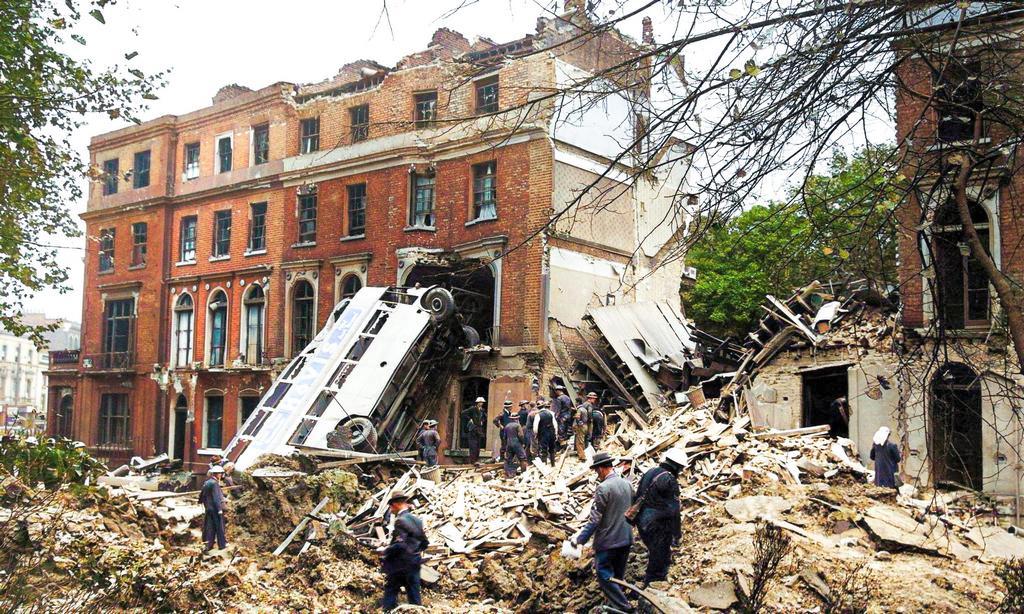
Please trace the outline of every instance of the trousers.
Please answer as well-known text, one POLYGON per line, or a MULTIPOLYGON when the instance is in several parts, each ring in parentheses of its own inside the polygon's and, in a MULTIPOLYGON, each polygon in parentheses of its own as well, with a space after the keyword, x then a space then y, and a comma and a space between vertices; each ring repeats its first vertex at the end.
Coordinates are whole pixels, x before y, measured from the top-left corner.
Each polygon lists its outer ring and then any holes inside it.
POLYGON ((226 538, 224 518, 223 515, 212 511, 207 511, 204 516, 204 523, 202 535, 208 549, 212 548, 215 541, 221 549, 226 548, 226 538))
POLYGON ((469 449, 468 451, 469 457, 469 462, 472 464, 478 463, 479 459, 480 437, 474 433, 467 436, 469 449))
POLYGON ((646 583, 666 580, 671 562, 671 548, 672 536, 666 531, 655 528, 638 532, 648 551, 648 558, 644 581, 646 583))
POLYGON ((422 456, 424 461, 428 467, 437 466, 437 448, 430 446, 424 446, 421 451, 422 456))
POLYGON ((614 607, 627 612, 633 609, 620 587, 609 580, 613 578, 624 579, 630 548, 630 544, 622 547, 595 552, 595 569, 599 586, 602 592, 614 607))
POLYGON ((538 454, 542 461, 545 461, 552 465, 555 463, 555 455, 557 448, 557 442, 555 434, 553 430, 541 430, 538 434, 538 454))
POLYGON ((386 574, 386 579, 382 606, 385 611, 391 610, 397 607, 398 597, 401 587, 405 587, 406 592, 409 603, 415 605, 421 605, 420 584, 420 569, 417 565, 414 569, 403 572, 386 574))
POLYGON ((573 426, 575 450, 577 457, 581 460, 585 459, 585 451, 588 434, 588 429, 586 424, 580 424, 574 423, 573 426))

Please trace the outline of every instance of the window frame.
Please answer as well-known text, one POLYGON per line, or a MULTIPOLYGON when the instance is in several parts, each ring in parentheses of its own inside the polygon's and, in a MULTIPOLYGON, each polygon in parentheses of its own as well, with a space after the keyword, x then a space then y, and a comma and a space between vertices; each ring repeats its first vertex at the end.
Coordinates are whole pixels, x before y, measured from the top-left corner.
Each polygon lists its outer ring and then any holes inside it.
POLYGON ((473 189, 473 197, 472 201, 473 211, 473 221, 481 221, 498 219, 497 206, 498 202, 497 195, 497 164, 495 160, 489 161, 472 165, 473 189), (490 215, 483 215, 488 206, 490 215), (485 197, 489 193, 491 197, 489 201, 485 197), (490 179, 490 186, 485 185, 490 179))
POLYGON ((112 158, 103 161, 102 166, 103 172, 102 195, 106 196, 118 194, 119 172, 119 158, 112 158))
POLYGON ((252 166, 259 165, 269 162, 270 144, 269 123, 262 123, 252 127, 252 166), (262 144, 260 138, 261 134, 263 137, 262 144))
POLYGON ((204 447, 208 448, 210 447, 219 448, 223 447, 224 441, 224 406, 225 396, 222 394, 206 394, 204 398, 203 437, 204 447), (219 399, 219 414, 215 419, 211 420, 213 413, 210 401, 214 399, 219 399), (217 435, 217 442, 211 436, 212 425, 216 425, 217 435))
POLYGON ((221 174, 229 172, 233 169, 233 133, 224 133, 215 137, 215 174, 221 174), (222 149, 221 145, 224 141, 228 141, 228 149, 226 153, 226 158, 227 166, 225 169, 225 153, 222 149))
POLYGON ((100 230, 99 240, 98 263, 98 273, 104 273, 113 272, 115 262, 116 228, 106 228, 100 230))
POLYGON ((147 261, 148 225, 146 222, 136 222, 131 225, 132 245, 131 267, 142 267, 146 265, 147 261), (141 234, 142 241, 139 240, 141 234))
POLYGON ((250 203, 249 218, 249 227, 247 247, 247 252, 252 253, 266 252, 266 217, 268 204, 266 200, 258 202, 250 203), (258 213, 256 207, 261 207, 262 211, 258 213), (260 244, 256 245, 257 236, 260 244))
POLYGON ((320 116, 300 119, 299 142, 299 155, 310 154, 319 151, 320 147, 319 136, 320 138, 320 116), (308 126, 315 128, 315 132, 307 130, 308 126))
POLYGON ((198 224, 198 216, 194 215, 188 215, 181 218, 179 224, 179 264, 190 264, 197 262, 197 247, 196 243, 198 224), (186 235, 185 229, 190 223, 191 231, 190 235, 186 235), (191 244, 190 250, 186 249, 186 240, 191 244), (186 257, 189 251, 191 252, 191 258, 186 257))
POLYGON ((490 114, 498 112, 500 108, 500 83, 498 75, 492 75, 474 80, 474 92, 475 112, 479 115, 490 114), (487 100, 488 93, 485 91, 493 86, 493 100, 487 100))
POLYGON ((131 441, 131 412, 127 393, 105 393, 101 393, 101 401, 98 414, 97 429, 97 442, 98 446, 115 447, 128 447, 131 441))
POLYGON ((370 130, 370 108, 368 103, 363 103, 349 108, 350 130, 350 137, 352 143, 360 142, 368 139, 370 130))
POLYGON ((214 211, 212 244, 211 249, 211 259, 226 258, 230 257, 231 230, 232 228, 232 209, 223 209, 214 211))
POLYGON ((266 292, 260 284, 254 282, 246 291, 243 298, 242 320, 240 330, 245 333, 240 350, 246 365, 261 365, 265 362, 264 355, 266 350, 265 345, 264 332, 266 320, 266 311, 267 303, 266 292), (258 314, 255 325, 252 321, 254 312, 258 314), (257 289, 260 295, 254 298, 253 294, 257 289))
POLYGON ((151 149, 134 153, 133 162, 132 178, 133 184, 133 189, 139 189, 149 187, 150 183, 151 157, 151 149), (143 160, 145 164, 140 164, 143 160), (140 171, 140 166, 143 167, 140 171))
POLYGON ((183 156, 183 181, 189 181, 198 178, 200 175, 201 151, 201 142, 184 143, 183 156), (194 160, 190 160, 190 155, 193 151, 195 155, 194 160))
POLYGON ((227 363, 227 355, 229 328, 228 295, 223 289, 219 288, 211 293, 207 306, 209 314, 207 323, 208 329, 208 350, 206 363, 208 367, 225 367, 227 363), (218 301, 222 301, 222 305, 215 307, 218 301))
POLYGON ((193 361, 195 322, 195 301, 191 295, 183 292, 177 298, 173 309, 174 315, 174 338, 173 342, 174 364, 176 368, 189 368, 193 361), (186 319, 187 327, 183 328, 182 319, 186 319), (184 302, 186 298, 188 302, 186 306, 184 302), (183 347, 182 340, 186 341, 183 347))
POLYGON ((134 348, 135 308, 135 297, 110 299, 105 301, 103 315, 103 332, 102 347, 104 359, 103 368, 125 366, 130 363, 134 348), (117 307, 127 306, 128 313, 116 313, 124 310, 117 307), (124 361, 117 361, 114 355, 123 355, 124 361))
POLYGON ((366 213, 367 185, 364 181, 363 183, 351 184, 346 186, 346 221, 347 237, 353 237, 366 236, 366 213), (358 218, 359 224, 355 223, 358 218))
POLYGON ((432 127, 437 122, 437 111, 438 93, 436 89, 430 91, 418 92, 413 94, 413 117, 415 126, 419 129, 432 127), (426 108, 424 103, 429 103, 429 112, 425 112, 426 108))
POLYGON ((436 229, 436 173, 429 172, 427 173, 411 173, 410 182, 409 227, 416 229, 436 229), (424 192, 429 191, 429 199, 430 205, 429 209, 421 209, 420 204, 423 199, 420 198, 421 188, 424 192), (429 187, 425 182, 421 187, 420 180, 429 180, 429 187))
POLYGON ((299 278, 293 284, 289 292, 289 296, 291 311, 290 343, 291 355, 295 356, 301 353, 315 337, 316 317, 316 288, 310 280, 303 278, 299 278), (309 296, 299 297, 297 293, 300 287, 307 287, 311 290, 309 296), (301 311, 299 304, 300 299, 304 307, 301 311), (302 328, 302 335, 300 338, 300 328, 302 328), (306 321, 300 322, 300 317, 306 321), (301 338, 305 343, 299 343, 301 338), (300 323, 304 324, 300 327, 300 323))
POLYGON ((316 243, 318 196, 317 191, 313 191, 303 194, 299 194, 297 198, 297 228, 298 232, 297 243, 301 245, 311 245, 316 243))

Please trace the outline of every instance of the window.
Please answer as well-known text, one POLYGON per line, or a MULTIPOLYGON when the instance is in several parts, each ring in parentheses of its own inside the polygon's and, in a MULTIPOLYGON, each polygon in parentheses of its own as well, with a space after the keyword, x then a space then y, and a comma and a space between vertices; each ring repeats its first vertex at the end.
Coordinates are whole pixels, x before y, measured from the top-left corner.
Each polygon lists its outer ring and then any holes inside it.
POLYGON ((131 266, 140 266, 146 263, 148 232, 147 224, 143 222, 132 224, 132 251, 131 266))
POLYGON ((130 365, 134 317, 134 299, 109 300, 106 304, 104 313, 103 368, 122 368, 130 365))
POLYGON ((352 142, 358 142, 367 139, 369 134, 369 106, 365 104, 350 108, 351 137, 352 142))
POLYGON ((267 203, 263 202, 261 203, 252 203, 250 206, 250 221, 248 250, 253 252, 265 250, 266 246, 265 242, 266 220, 267 203))
POLYGON ((253 128, 253 160, 255 165, 263 164, 269 161, 269 124, 262 124, 253 128))
POLYGON ((423 227, 430 228, 434 226, 434 199, 435 177, 431 174, 413 174, 413 199, 411 208, 410 225, 414 227, 423 227))
POLYGON ((105 229, 100 231, 99 252, 99 271, 102 272, 112 271, 114 266, 115 229, 105 229))
POLYGON ((348 236, 358 236, 365 235, 366 183, 347 186, 348 208, 348 236))
POLYGON ((981 82, 977 77, 981 69, 977 64, 966 65, 957 63, 955 59, 950 59, 950 63, 942 73, 936 72, 933 77, 938 118, 937 135, 939 141, 944 142, 968 141, 974 139, 976 126, 981 123, 981 136, 985 137, 985 126, 983 120, 985 108, 983 99, 981 82))
POLYGON ((299 280, 294 286, 292 293, 293 298, 292 309, 292 354, 298 354, 313 340, 314 318, 314 290, 311 284, 305 280, 299 280))
POLYGON ((495 161, 473 166, 473 189, 474 219, 480 220, 496 218, 496 166, 495 161))
POLYGON ((316 239, 317 197, 316 193, 304 194, 299 196, 298 209, 299 232, 298 239, 298 243, 314 243, 316 239))
POLYGON ((116 194, 118 190, 119 160, 115 158, 103 162, 103 195, 109 195, 116 194))
MULTIPOLYGON (((938 314, 947 328, 958 329, 967 326, 983 326, 989 322, 990 312, 989 279, 978 259, 973 254, 955 202, 951 200, 935 214, 933 230, 936 282, 938 294, 938 314)), ((983 245, 989 246, 989 220, 986 210, 977 203, 970 203, 970 210, 972 222, 983 245)))
POLYGON ((182 218, 180 225, 179 242, 179 254, 181 262, 194 262, 196 259, 196 231, 197 219, 195 215, 182 218))
POLYGON ((182 294, 178 299, 174 307, 175 321, 174 341, 175 345, 175 367, 188 367, 192 361, 193 322, 194 322, 193 300, 190 295, 182 294))
POLYGON ((130 418, 127 394, 102 394, 101 400, 98 441, 99 445, 125 446, 129 445, 130 418))
POLYGON ((223 291, 218 290, 213 295, 209 304, 210 318, 209 323, 210 337, 210 350, 207 363, 210 366, 224 366, 227 331, 227 298, 223 291))
POLYGON ((231 219, 231 210, 215 211, 214 218, 214 227, 213 246, 212 253, 213 257, 223 257, 229 255, 230 247, 231 219))
POLYGON ((57 421, 57 434, 64 437, 72 437, 73 411, 73 396, 70 388, 65 388, 60 390, 60 398, 58 406, 57 421))
POLYGON ((341 300, 352 298, 362 287, 362 283, 358 275, 350 274, 343 278, 341 286, 341 300))
POLYGON ((137 189, 149 186, 150 182, 151 151, 147 150, 148 151, 138 152, 134 154, 133 174, 133 188, 137 189))
POLYGON ((241 419, 240 424, 244 424, 259 405, 259 397, 253 396, 244 396, 240 398, 240 403, 241 419))
POLYGON ((224 396, 207 396, 206 401, 205 424, 205 447, 216 448, 221 448, 223 444, 223 418, 224 396))
POLYGON ((255 365, 263 364, 263 336, 265 305, 265 293, 260 285, 252 285, 244 300, 244 314, 245 322, 244 327, 245 340, 244 351, 246 364, 255 365))
POLYGON ((436 117, 437 91, 414 94, 414 119, 417 128, 423 128, 432 126, 436 117))
POLYGON ((319 150, 320 117, 301 119, 300 126, 300 154, 308 154, 319 150))
POLYGON ((232 167, 232 136, 218 137, 217 144, 218 166, 218 173, 222 173, 230 171, 232 167))
POLYGON ((185 145, 184 154, 184 180, 196 179, 199 175, 200 153, 200 143, 190 143, 185 145))
POLYGON ((499 91, 499 85, 497 76, 487 78, 475 81, 476 103, 476 110, 478 114, 493 113, 498 111, 499 91))

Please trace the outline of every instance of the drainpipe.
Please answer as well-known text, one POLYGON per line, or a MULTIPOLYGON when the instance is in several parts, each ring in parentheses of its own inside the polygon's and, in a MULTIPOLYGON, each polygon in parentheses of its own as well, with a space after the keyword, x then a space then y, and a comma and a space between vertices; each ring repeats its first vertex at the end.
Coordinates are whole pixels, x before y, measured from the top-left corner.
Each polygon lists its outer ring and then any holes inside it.
POLYGON ((1024 445, 1024 432, 1021 428, 1020 420, 1018 420, 1018 444, 1015 453, 1016 458, 1015 473, 1015 526, 1021 527, 1021 512, 1020 508, 1021 500, 1021 446, 1024 445))

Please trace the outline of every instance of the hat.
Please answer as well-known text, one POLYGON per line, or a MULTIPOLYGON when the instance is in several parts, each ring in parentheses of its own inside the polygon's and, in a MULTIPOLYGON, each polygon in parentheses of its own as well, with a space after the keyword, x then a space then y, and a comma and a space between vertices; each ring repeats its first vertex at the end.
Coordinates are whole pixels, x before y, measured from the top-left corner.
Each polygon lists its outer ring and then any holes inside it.
POLYGON ((209 468, 208 473, 209 475, 220 474, 224 473, 224 468, 219 465, 214 465, 209 468))
POLYGON ((529 401, 524 399, 525 400, 521 400, 519 403, 520 406, 529 404, 529 401))
POLYGON ((685 451, 679 448, 670 448, 665 454, 663 458, 663 462, 669 462, 682 468, 688 465, 688 459, 685 451))
POLYGON ((554 387, 555 390, 566 390, 566 387, 563 385, 559 384, 554 387))
POLYGON ((513 404, 511 400, 506 400, 503 402, 503 406, 506 407, 511 407, 513 404))
POLYGON ((602 466, 609 466, 613 464, 616 459, 606 452, 598 452, 593 458, 590 468, 595 469, 602 466))
POLYGON ((438 420, 429 419, 424 422, 427 426, 437 426, 438 424, 438 420))
POLYGON ((617 462, 621 464, 627 463, 631 464, 635 461, 632 457, 628 456, 623 456, 625 457, 620 457, 617 462))
POLYGON ((486 403, 486 401, 484 397, 477 397, 475 401, 473 402, 478 403, 486 403))
POLYGON ((410 497, 402 490, 394 490, 388 500, 389 504, 399 501, 409 501, 410 497))
POLYGON ((597 393, 593 392, 589 392, 587 395, 587 398, 592 398, 590 397, 596 398, 598 397, 597 393))

